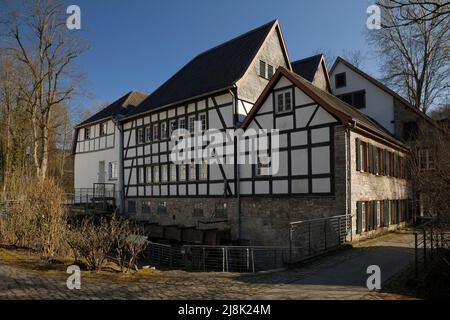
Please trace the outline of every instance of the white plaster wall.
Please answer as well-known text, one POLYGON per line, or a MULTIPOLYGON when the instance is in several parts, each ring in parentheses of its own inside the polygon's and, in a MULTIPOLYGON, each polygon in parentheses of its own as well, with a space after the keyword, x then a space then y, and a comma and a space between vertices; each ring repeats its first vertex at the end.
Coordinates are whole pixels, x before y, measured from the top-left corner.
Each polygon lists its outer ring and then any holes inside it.
POLYGON ((342 63, 339 63, 330 76, 332 90, 334 95, 340 95, 346 93, 363 90, 366 90, 366 108, 358 110, 374 119, 390 132, 394 134, 394 124, 390 121, 394 121, 394 102, 393 97, 385 92, 363 77, 353 71, 342 63), (346 71, 347 86, 338 88, 335 87, 335 75, 346 71))

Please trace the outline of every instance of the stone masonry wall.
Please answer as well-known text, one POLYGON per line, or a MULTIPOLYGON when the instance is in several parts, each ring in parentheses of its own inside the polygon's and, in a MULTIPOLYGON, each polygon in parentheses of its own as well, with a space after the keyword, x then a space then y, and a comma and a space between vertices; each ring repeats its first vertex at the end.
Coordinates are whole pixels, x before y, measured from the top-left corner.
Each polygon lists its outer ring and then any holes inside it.
MULTIPOLYGON (((392 152, 395 150, 376 141, 351 131, 351 141, 350 145, 351 153, 351 159, 350 163, 351 167, 351 203, 352 225, 353 240, 363 237, 370 236, 372 232, 366 233, 361 236, 356 235, 356 206, 357 201, 388 200, 406 199, 411 196, 411 187, 408 180, 391 177, 374 175, 366 172, 358 172, 356 169, 356 145, 355 141, 357 137, 362 141, 370 143, 377 147, 380 147, 392 152)), ((403 153, 398 153, 402 156, 406 155, 403 153)), ((392 225, 391 229, 397 227, 392 225)))

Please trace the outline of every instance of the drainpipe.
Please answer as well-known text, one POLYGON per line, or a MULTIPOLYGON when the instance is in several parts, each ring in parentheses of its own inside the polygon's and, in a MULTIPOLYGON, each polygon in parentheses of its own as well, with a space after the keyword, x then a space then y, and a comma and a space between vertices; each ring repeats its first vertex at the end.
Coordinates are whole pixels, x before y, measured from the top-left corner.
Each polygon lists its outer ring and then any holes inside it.
POLYGON ((351 187, 351 135, 350 128, 347 127, 345 132, 346 134, 346 140, 347 158, 346 165, 347 171, 346 176, 347 184, 346 195, 347 205, 346 203, 347 209, 347 214, 350 218, 350 241, 354 240, 353 239, 353 229, 351 214, 352 210, 351 193, 352 188, 351 187))
MULTIPOLYGON (((235 192, 237 200, 237 205, 238 227, 238 240, 241 241, 242 239, 242 223, 241 210, 240 187, 240 167, 239 160, 238 145, 239 139, 235 135, 234 140, 234 149, 236 162, 235 167, 235 173, 236 179, 235 188, 235 192)), ((234 115, 233 120, 236 127, 238 118, 237 101, 237 95, 232 91, 236 90, 236 86, 235 88, 228 90, 233 98, 233 105, 234 115)))
POLYGON ((118 115, 113 118, 114 125, 115 124, 119 131, 119 145, 118 150, 119 148, 118 169, 118 178, 119 186, 118 190, 119 196, 119 212, 120 216, 125 214, 124 195, 124 180, 123 157, 124 143, 123 126, 121 120, 124 116, 118 115))

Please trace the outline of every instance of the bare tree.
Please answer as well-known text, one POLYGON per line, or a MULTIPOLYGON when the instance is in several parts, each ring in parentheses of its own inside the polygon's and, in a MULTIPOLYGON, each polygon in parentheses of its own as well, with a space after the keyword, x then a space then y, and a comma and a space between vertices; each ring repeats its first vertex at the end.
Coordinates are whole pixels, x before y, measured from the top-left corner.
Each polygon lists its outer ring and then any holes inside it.
POLYGON ((79 80, 72 67, 75 59, 83 52, 86 47, 73 32, 67 29, 65 12, 63 7, 59 2, 51 0, 35 0, 22 3, 23 9, 19 10, 11 10, 5 13, 2 20, 2 27, 5 31, 4 37, 6 53, 26 68, 27 75, 29 82, 19 88, 22 97, 30 117, 32 125, 33 146, 32 151, 36 174, 42 181, 47 175, 49 159, 50 136, 53 114, 56 107, 69 100, 74 93, 79 80))
MULTIPOLYGON (((401 26, 405 26, 416 23, 420 21, 431 21, 437 17, 440 19, 439 23, 445 23, 450 18, 450 1, 444 0, 392 0, 388 3, 381 1, 377 2, 378 5, 389 10, 400 10, 401 15, 400 16, 401 26), (411 14, 411 12, 417 9, 420 9, 420 14, 411 14)), ((390 27, 390 25, 385 25, 385 27, 390 27)))
POLYGON ((411 150, 409 160, 409 165, 412 181, 415 187, 415 190, 420 197, 421 211, 426 216, 437 218, 439 223, 446 227, 450 227, 450 204, 448 200, 450 199, 450 148, 448 148, 450 141, 450 128, 443 126, 431 129, 426 127, 420 127, 418 135, 418 139, 410 144, 411 150))
MULTIPOLYGON (((381 68, 384 77, 383 81, 405 96, 412 105, 425 113, 440 99, 449 85, 450 69, 449 65, 450 57, 450 23, 442 23, 442 12, 428 12, 422 5, 412 6, 406 9, 396 6, 397 1, 389 0, 380 0, 379 3, 382 7, 382 28, 378 30, 371 30, 368 34, 369 42, 377 49, 377 53, 381 59, 381 68), (404 24, 405 9, 407 11, 407 15, 413 19, 411 23, 404 24), (426 14, 427 19, 419 19, 426 14)), ((444 3, 443 0, 437 0, 432 3, 444 3)), ((444 10, 444 6, 439 9, 444 10)))

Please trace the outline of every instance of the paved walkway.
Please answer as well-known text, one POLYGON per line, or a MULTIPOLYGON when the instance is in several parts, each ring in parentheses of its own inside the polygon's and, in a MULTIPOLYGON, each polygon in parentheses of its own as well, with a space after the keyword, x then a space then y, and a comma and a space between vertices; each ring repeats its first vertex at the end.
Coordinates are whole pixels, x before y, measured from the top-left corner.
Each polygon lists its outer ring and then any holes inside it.
MULTIPOLYGON (((322 259, 323 261, 316 265, 312 264, 310 268, 306 267, 305 270, 311 269, 302 276, 287 284, 281 285, 252 297, 256 299, 370 299, 379 299, 388 298, 387 294, 369 291, 366 284, 368 276, 367 267, 371 265, 379 265, 381 272, 381 292, 386 283, 395 275, 414 261, 413 235, 409 234, 392 234, 379 238, 363 242, 351 250, 322 259)), ((389 296, 396 296, 391 292, 389 296)))
POLYGON ((380 265, 383 283, 411 262, 414 258, 411 246, 412 235, 405 234, 393 234, 378 239, 365 242, 354 249, 338 252, 300 268, 268 274, 257 274, 191 273, 179 271, 165 272, 155 276, 134 278, 124 277, 119 279, 102 275, 98 277, 82 277, 82 290, 69 290, 66 286, 67 273, 50 275, 32 271, 0 262, 0 299, 238 299, 378 299, 383 298, 382 294, 370 293, 366 287, 366 269, 369 264, 380 265))

